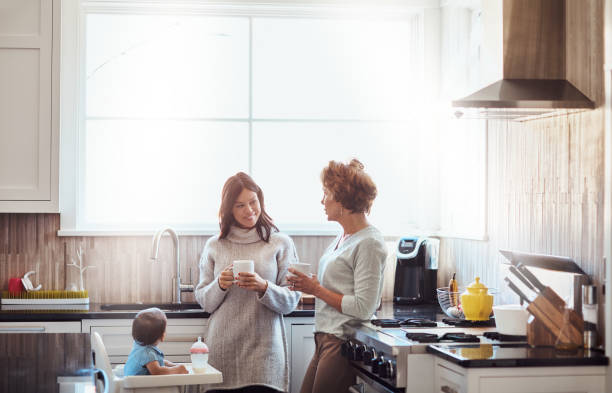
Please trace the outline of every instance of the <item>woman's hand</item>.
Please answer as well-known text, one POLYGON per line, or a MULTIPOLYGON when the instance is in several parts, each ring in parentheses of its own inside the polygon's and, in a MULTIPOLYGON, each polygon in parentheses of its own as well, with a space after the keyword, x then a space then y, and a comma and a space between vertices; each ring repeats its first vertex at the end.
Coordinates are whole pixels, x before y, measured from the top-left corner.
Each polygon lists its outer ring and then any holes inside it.
POLYGON ((320 287, 320 283, 315 275, 308 275, 301 272, 292 268, 287 269, 293 275, 287 276, 287 280, 292 286, 289 288, 292 290, 299 291, 306 294, 317 296, 316 293, 320 287))
POLYGON ((222 290, 226 290, 233 285, 234 281, 233 272, 233 265, 230 265, 224 269, 221 273, 218 279, 218 283, 220 287, 222 290))
POLYGON ((256 273, 240 272, 238 275, 237 283, 238 287, 257 292, 262 295, 266 291, 268 286, 268 282, 262 278, 256 273))

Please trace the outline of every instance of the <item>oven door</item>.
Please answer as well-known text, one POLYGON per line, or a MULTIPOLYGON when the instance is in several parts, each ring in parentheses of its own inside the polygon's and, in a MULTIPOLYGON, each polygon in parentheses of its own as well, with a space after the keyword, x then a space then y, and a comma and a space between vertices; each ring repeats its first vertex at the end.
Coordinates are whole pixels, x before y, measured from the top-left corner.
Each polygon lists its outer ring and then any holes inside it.
POLYGON ((349 388, 349 393, 405 393, 405 388, 394 388, 368 371, 360 367, 351 361, 353 370, 354 370, 357 376, 357 383, 349 388))

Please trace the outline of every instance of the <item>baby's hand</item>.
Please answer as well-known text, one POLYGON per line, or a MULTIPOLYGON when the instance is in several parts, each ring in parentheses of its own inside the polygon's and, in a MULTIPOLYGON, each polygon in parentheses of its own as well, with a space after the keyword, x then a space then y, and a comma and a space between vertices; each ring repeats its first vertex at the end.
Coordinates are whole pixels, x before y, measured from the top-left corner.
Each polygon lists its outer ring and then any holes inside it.
POLYGON ((175 367, 176 374, 188 374, 189 372, 185 366, 186 365, 181 364, 176 366, 175 367))

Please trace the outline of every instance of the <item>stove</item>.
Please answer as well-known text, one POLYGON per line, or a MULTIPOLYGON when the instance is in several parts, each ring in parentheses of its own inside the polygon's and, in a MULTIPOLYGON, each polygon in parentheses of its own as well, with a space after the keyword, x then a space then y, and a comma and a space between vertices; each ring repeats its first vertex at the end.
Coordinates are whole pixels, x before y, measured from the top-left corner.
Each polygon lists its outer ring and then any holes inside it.
POLYGON ((469 343, 491 343, 495 340, 483 336, 483 332, 495 330, 493 321, 466 323, 448 318, 438 313, 433 318, 416 316, 394 316, 394 318, 376 319, 357 325, 344 325, 345 342, 343 346, 343 355, 349 358, 353 367, 361 381, 367 381, 368 389, 378 392, 404 393, 433 391, 434 356, 426 352, 428 345, 443 343, 449 345, 469 343))

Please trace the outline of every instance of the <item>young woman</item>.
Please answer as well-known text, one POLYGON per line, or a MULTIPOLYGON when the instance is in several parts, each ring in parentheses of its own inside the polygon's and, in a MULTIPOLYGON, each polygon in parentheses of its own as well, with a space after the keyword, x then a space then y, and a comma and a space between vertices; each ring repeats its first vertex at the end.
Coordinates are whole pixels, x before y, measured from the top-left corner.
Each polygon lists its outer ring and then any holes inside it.
POLYGON ((338 235, 320 259, 317 277, 311 277, 292 269, 290 279, 294 289, 315 296, 315 353, 306 372, 301 389, 301 393, 347 392, 349 386, 355 383, 355 377, 348 360, 341 355, 341 346, 342 324, 353 321, 369 320, 375 312, 381 298, 383 274, 387 252, 383 237, 379 231, 368 223, 366 217, 377 194, 376 187, 369 175, 364 172, 364 165, 354 158, 348 164, 332 161, 322 170, 323 196, 322 202, 328 221, 337 221, 342 227, 343 233, 338 235))
POLYGON ((289 264, 298 261, 295 246, 289 237, 280 233, 265 209, 262 189, 247 174, 240 172, 227 180, 223 188, 220 212, 220 233, 207 241, 200 260, 200 281, 195 291, 196 300, 210 316, 206 342, 209 347, 209 363, 223 373, 223 383, 210 388, 224 392, 265 392, 288 391, 289 376, 286 337, 282 315, 295 310, 301 294, 289 290, 286 277, 289 264), (241 273, 236 281, 233 276, 232 265, 235 260, 254 260, 254 273, 241 273))

